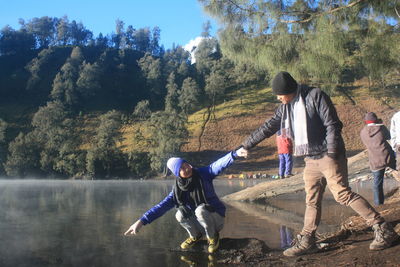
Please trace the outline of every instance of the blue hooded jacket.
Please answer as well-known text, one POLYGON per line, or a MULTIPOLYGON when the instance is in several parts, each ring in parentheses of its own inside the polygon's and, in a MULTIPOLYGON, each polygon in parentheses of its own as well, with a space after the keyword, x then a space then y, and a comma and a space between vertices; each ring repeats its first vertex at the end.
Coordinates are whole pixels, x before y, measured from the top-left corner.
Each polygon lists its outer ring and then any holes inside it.
MULTIPOLYGON (((215 208, 215 211, 219 214, 224 217, 225 215, 226 208, 220 200, 216 194, 214 188, 213 183, 213 179, 220 174, 223 170, 231 165, 234 161, 236 155, 235 152, 231 152, 209 165, 201 168, 195 168, 202 180, 205 196, 207 200, 208 204, 215 208)), ((168 211, 178 204, 174 201, 174 194, 173 189, 162 201, 147 211, 140 219, 144 225, 148 224, 165 214, 168 211)), ((196 207, 194 205, 189 199, 189 192, 184 192, 185 194, 184 199, 186 199, 185 203, 191 210, 195 211, 196 207)))

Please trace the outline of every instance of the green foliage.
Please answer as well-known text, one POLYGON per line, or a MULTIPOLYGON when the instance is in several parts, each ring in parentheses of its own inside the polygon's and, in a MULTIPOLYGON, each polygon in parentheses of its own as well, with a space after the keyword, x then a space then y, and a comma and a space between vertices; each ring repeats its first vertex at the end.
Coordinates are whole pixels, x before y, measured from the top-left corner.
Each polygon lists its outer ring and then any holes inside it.
POLYGON ((140 120, 144 120, 148 119, 151 115, 150 105, 148 100, 141 100, 143 101, 139 101, 136 106, 133 113, 133 117, 138 119, 140 120))
POLYGON ((398 28, 390 25, 398 25, 400 4, 393 1, 307 1, 303 0, 293 1, 261 1, 239 0, 230 1, 216 0, 198 0, 209 14, 220 21, 223 26, 219 34, 222 53, 236 64, 243 64, 250 65, 256 69, 267 71, 272 75, 281 70, 289 71, 302 82, 313 82, 328 87, 333 86, 342 81, 349 73, 355 75, 365 68, 370 78, 384 82, 381 74, 390 69, 396 68, 397 58, 391 58, 397 48, 392 41, 397 39, 398 28), (378 63, 374 66, 371 54, 380 49, 378 63), (381 31, 372 31, 375 27, 381 31))
POLYGON ((230 76, 230 70, 234 68, 230 61, 222 58, 215 61, 214 62, 209 75, 206 76, 205 83, 205 89, 204 87, 205 92, 211 101, 212 104, 215 104, 215 101, 219 99, 224 95, 226 90, 233 84, 233 77, 230 76))
POLYGON ((340 81, 342 73, 346 67, 346 58, 349 55, 345 48, 346 42, 347 41, 344 32, 337 28, 335 24, 334 24, 326 18, 321 18, 318 22, 316 29, 312 32, 307 32, 305 35, 304 47, 300 50, 301 73, 307 73, 306 77, 301 77, 305 80, 311 77, 316 83, 338 84, 340 81))
POLYGON ((171 113, 175 112, 176 113, 180 112, 179 111, 179 95, 178 87, 175 82, 175 74, 171 73, 168 78, 166 87, 167 89, 167 94, 165 98, 165 111, 171 113))
POLYGON ((83 99, 87 99, 96 95, 99 90, 101 89, 100 78, 103 73, 101 68, 97 62, 91 64, 84 61, 80 67, 81 70, 79 74, 79 77, 76 83, 77 89, 77 91, 79 94, 83 99))
POLYGON ((82 152, 78 147, 80 143, 79 137, 74 131, 75 127, 72 120, 68 118, 68 114, 63 104, 57 101, 53 102, 48 102, 46 106, 40 108, 35 114, 32 120, 32 124, 34 129, 31 133, 40 151, 40 165, 42 170, 48 172, 56 172, 71 175, 84 171, 84 168, 82 152))
POLYGON ((186 140, 188 132, 185 125, 186 121, 186 117, 181 114, 171 113, 165 111, 153 112, 149 121, 149 126, 152 130, 151 131, 149 153, 151 161, 151 166, 152 170, 159 172, 165 165, 167 159, 173 155, 179 153, 181 146, 186 140))
POLYGON ((137 152, 133 151, 128 153, 128 160, 127 164, 130 171, 134 176, 139 177, 143 177, 150 172, 150 162, 151 164, 150 158, 148 153, 142 152, 137 152))
POLYGON ((192 112, 198 108, 200 103, 200 89, 195 80, 189 77, 184 80, 182 85, 180 97, 179 95, 179 105, 186 115, 192 112))
POLYGON ((62 67, 60 71, 56 76, 53 83, 53 89, 51 92, 51 96, 53 100, 57 100, 70 106, 76 105, 78 102, 77 86, 76 83, 79 76, 80 66, 83 62, 83 58, 81 50, 79 47, 75 47, 72 51, 70 56, 62 67))
POLYGON ((162 73, 161 60, 155 58, 148 53, 147 53, 138 61, 138 65, 139 65, 146 80, 147 85, 151 94, 151 100, 155 102, 159 102, 159 98, 163 95, 163 89, 162 87, 163 83, 162 79, 163 79, 162 73))
POLYGON ((15 139, 14 141, 10 142, 9 147, 9 154, 6 162, 4 167, 6 172, 9 176, 22 178, 28 175, 34 175, 37 171, 39 164, 40 159, 39 150, 37 147, 37 143, 34 138, 32 134, 26 134, 20 133, 15 139))
POLYGON ((35 48, 35 40, 33 35, 22 29, 23 30, 16 31, 10 27, 6 25, 0 32, 0 55, 7 55, 21 53, 35 48))
POLYGON ((360 45, 360 51, 358 55, 365 69, 366 73, 370 80, 378 81, 381 86, 385 87, 385 75, 397 68, 398 70, 400 61, 398 56, 399 50, 399 45, 397 45, 400 39, 398 34, 390 34, 392 29, 381 22, 374 22, 370 24, 368 33, 360 45))
POLYGON ((86 168, 88 173, 93 176, 101 178, 119 174, 126 169, 126 159, 122 152, 117 147, 117 142, 120 142, 121 136, 119 129, 121 125, 121 114, 114 109, 99 117, 99 124, 96 130, 95 135, 92 141, 91 146, 87 153, 86 162, 86 168))
POLYGON ((5 171, 4 170, 3 164, 6 162, 6 142, 5 138, 6 136, 6 132, 8 125, 3 119, 0 119, 0 175, 3 175, 5 171))

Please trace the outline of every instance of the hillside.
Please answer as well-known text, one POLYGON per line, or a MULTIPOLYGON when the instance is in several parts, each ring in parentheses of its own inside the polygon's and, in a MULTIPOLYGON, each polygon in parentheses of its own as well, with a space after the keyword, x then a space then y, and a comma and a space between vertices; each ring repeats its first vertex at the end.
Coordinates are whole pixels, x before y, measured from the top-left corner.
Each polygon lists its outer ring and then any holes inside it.
MULTIPOLYGON (((189 116, 189 123, 190 137, 187 143, 183 146, 183 150, 194 163, 200 165, 208 163, 227 151, 235 148, 255 129, 259 127, 265 120, 271 117, 278 104, 270 88, 258 89, 244 89, 228 96, 225 102, 215 107, 214 115, 205 127, 200 146, 199 138, 203 121, 207 112, 206 108, 189 116)), ((386 90, 368 89, 366 81, 359 81, 353 85, 338 92, 332 98, 340 118, 344 125, 343 130, 343 136, 346 145, 348 156, 352 156, 363 150, 363 145, 358 134, 364 125, 363 118, 366 112, 373 111, 382 119, 384 124, 389 128, 391 116, 400 108, 399 95, 395 86, 386 90)), ((248 159, 238 162, 228 169, 226 174, 237 174, 243 172, 265 172, 271 174, 276 174, 278 165, 275 136, 262 142, 252 150, 248 159)), ((301 171, 302 159, 296 159, 294 171, 301 171)))

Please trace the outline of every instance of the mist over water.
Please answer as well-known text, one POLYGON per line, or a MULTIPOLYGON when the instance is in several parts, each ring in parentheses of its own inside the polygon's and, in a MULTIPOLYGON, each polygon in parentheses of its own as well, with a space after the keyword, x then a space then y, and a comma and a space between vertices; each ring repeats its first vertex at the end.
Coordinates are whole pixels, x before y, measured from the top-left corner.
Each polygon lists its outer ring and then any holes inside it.
MULTIPOLYGON (((149 208, 163 199, 171 191, 173 181, 74 181, 44 180, 0 180, 0 266, 186 266, 179 259, 178 253, 172 251, 188 236, 175 220, 175 210, 172 210, 151 224, 143 227, 137 236, 127 237, 123 236, 124 231, 149 208)), ((269 247, 280 248, 280 232, 284 223, 289 229, 296 230, 301 224, 304 211, 304 195, 294 194, 289 197, 272 200, 270 208, 264 205, 244 204, 238 207, 227 203, 227 216, 221 237, 241 238, 254 237, 264 240, 269 247)), ((352 212, 350 208, 338 206, 327 193, 321 229, 329 229, 352 212)), ((230 181, 217 178, 215 182, 216 192, 221 196, 231 193, 265 180, 230 181)), ((352 188, 359 191, 366 199, 372 200, 372 193, 368 181, 352 188)), ((385 189, 389 191, 390 185, 385 184, 385 189)))

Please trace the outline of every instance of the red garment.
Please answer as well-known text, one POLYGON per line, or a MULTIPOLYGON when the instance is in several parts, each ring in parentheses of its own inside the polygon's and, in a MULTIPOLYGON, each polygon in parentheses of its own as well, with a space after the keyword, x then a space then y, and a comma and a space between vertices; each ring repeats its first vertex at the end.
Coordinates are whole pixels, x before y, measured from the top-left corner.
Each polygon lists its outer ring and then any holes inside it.
POLYGON ((293 148, 292 141, 290 138, 284 137, 281 135, 277 135, 277 138, 276 143, 277 141, 278 154, 292 154, 293 152, 293 148))

